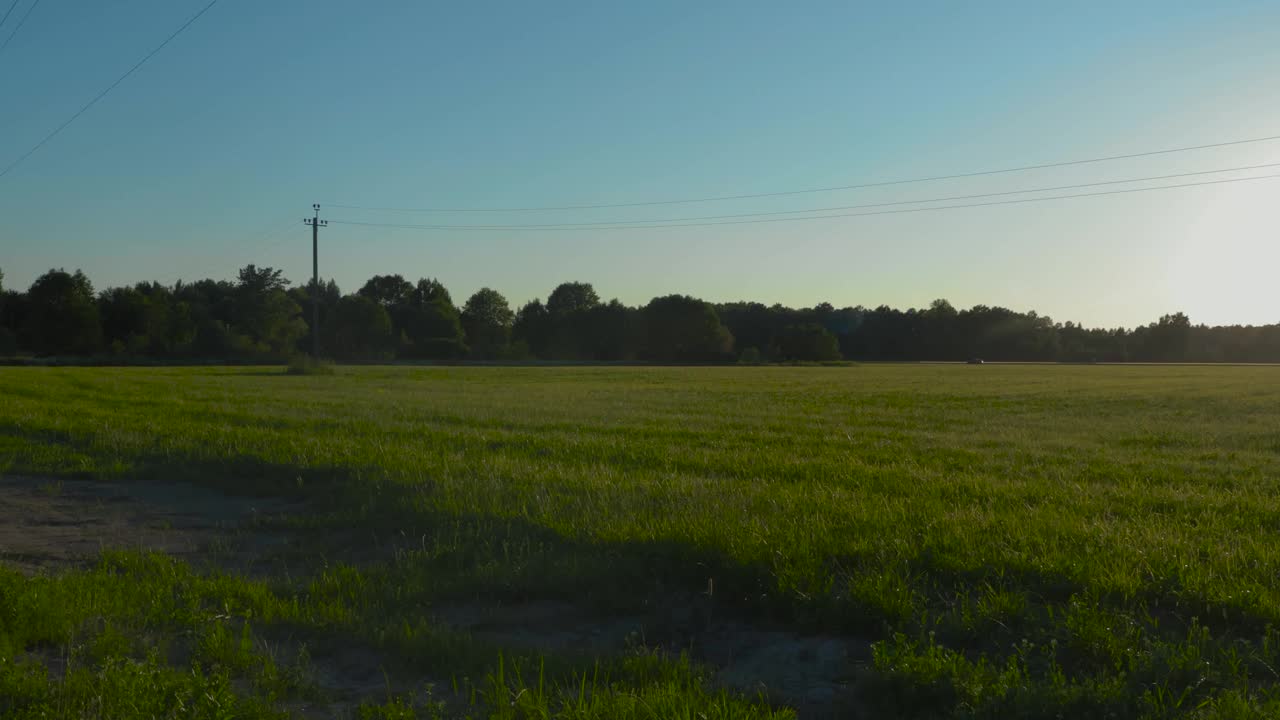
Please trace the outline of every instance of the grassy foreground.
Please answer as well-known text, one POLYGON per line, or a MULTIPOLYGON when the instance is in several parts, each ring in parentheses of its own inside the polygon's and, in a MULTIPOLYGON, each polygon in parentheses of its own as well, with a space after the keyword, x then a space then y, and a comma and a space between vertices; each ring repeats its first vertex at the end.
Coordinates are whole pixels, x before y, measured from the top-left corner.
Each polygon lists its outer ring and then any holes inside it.
POLYGON ((272 369, 108 369, 0 368, 0 471, 18 475, 196 482, 231 493, 297 498, 310 504, 284 523, 303 546, 278 562, 244 571, 189 565, 162 556, 107 552, 96 566, 28 577, 0 564, 0 715, 7 717, 286 717, 329 701, 314 658, 358 646, 390 672, 430 679, 411 693, 394 692, 350 710, 353 717, 778 718, 790 716, 785 697, 745 696, 722 689, 706 667, 646 641, 603 657, 493 643, 433 621, 433 609, 482 604, 569 603, 586 617, 666 616, 682 639, 719 620, 836 638, 862 648, 831 707, 881 717, 1271 717, 1280 715, 1280 370, 1268 368, 1156 367, 860 366, 837 368, 342 368, 333 376, 289 376, 272 369))

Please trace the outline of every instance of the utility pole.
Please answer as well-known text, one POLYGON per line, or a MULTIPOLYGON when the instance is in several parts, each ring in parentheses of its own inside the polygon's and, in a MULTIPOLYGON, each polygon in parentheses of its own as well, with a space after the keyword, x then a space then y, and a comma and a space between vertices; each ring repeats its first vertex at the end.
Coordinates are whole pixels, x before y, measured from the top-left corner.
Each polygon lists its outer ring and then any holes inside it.
POLYGON ((318 228, 327 226, 327 221, 319 218, 320 204, 313 204, 314 218, 304 218, 304 223, 311 226, 313 231, 313 273, 312 296, 312 320, 313 358, 318 360, 320 356, 319 323, 319 313, 320 291, 318 268, 318 228))

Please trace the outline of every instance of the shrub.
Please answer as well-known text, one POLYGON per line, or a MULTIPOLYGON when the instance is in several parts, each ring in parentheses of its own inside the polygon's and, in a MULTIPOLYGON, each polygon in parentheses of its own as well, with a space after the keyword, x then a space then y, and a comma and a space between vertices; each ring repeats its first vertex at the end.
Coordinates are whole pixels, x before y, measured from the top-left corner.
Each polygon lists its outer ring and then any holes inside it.
POLYGON ((304 355, 299 355, 292 359, 286 369, 286 374, 291 375, 332 375, 336 372, 331 360, 317 359, 304 355))

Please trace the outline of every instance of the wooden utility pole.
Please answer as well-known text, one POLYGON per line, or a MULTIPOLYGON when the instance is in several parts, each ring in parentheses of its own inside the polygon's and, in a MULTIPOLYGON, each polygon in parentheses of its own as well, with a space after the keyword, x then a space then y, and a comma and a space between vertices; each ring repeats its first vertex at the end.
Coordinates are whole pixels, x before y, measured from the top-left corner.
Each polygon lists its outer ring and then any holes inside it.
POLYGON ((312 320, 313 358, 318 360, 320 356, 320 332, 319 313, 320 291, 318 268, 318 228, 327 226, 327 221, 319 218, 320 204, 313 204, 313 209, 315 214, 313 218, 305 218, 304 223, 311 226, 313 231, 313 269, 312 298, 312 320))

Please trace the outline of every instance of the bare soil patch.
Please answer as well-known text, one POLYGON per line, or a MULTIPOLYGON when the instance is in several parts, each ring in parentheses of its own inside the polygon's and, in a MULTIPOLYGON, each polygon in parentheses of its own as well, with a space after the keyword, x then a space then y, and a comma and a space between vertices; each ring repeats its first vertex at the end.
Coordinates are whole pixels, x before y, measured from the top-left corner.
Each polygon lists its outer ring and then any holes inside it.
POLYGON ((699 614, 682 605, 674 605, 643 616, 607 617, 584 615, 581 608, 569 603, 544 602, 503 605, 477 603, 434 608, 436 619, 476 637, 504 646, 592 656, 614 654, 639 645, 675 654, 686 652, 695 660, 716 669, 715 680, 724 687, 750 695, 764 694, 771 700, 797 708, 802 718, 824 718, 855 711, 853 687, 860 668, 870 661, 870 643, 857 638, 800 634, 780 628, 766 628, 735 619, 689 619, 699 614))
POLYGON ((261 531, 258 520, 287 511, 290 504, 277 500, 227 495, 212 489, 181 482, 161 483, 124 483, 82 480, 55 480, 22 476, 0 476, 0 560, 27 572, 86 564, 106 549, 141 549, 161 552, 188 560, 214 557, 227 562, 251 561, 254 554, 286 542, 286 538, 261 531))
MULTIPOLYGON (((434 608, 431 612, 441 623, 499 646, 539 652, 595 657, 617 654, 638 646, 675 654, 684 652, 715 670, 714 680, 724 687, 796 707, 802 718, 825 718, 850 709, 851 690, 860 667, 869 660, 869 643, 855 638, 805 634, 714 616, 706 598, 689 596, 642 615, 606 616, 588 613, 574 603, 536 602, 503 605, 478 601, 434 608)), ((272 518, 302 510, 299 504, 277 499, 228 495, 211 488, 184 483, 131 483, 0 476, 0 561, 32 574, 91 563, 104 549, 144 549, 239 571, 260 571, 283 556, 305 564, 305 558, 289 551, 299 538, 269 526, 272 518)), ((329 697, 325 702, 294 705, 293 710, 306 717, 350 717, 360 702, 421 690, 425 678, 398 678, 375 651, 353 646, 346 651, 313 657, 314 680, 329 697)), ((357 556, 366 543, 356 542, 346 549, 357 556)), ((454 700, 446 690, 436 695, 436 700, 454 700)))

